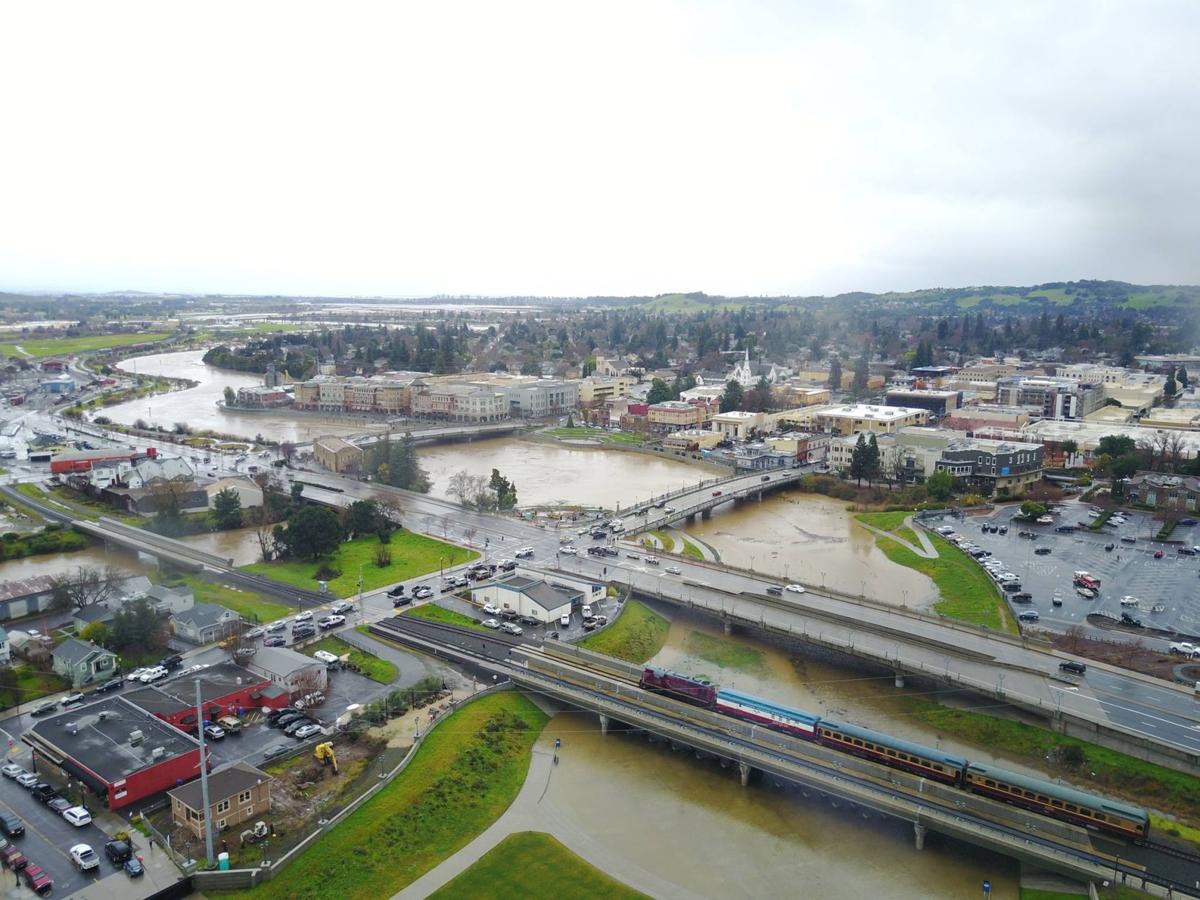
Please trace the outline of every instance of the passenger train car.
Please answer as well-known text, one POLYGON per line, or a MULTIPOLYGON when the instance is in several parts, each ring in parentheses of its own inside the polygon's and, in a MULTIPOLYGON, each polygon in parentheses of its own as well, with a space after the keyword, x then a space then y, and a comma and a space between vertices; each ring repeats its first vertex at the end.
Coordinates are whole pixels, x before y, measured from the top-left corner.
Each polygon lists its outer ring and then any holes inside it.
POLYGON ((1082 791, 994 767, 971 763, 967 759, 860 727, 820 717, 733 690, 719 689, 711 683, 657 667, 644 667, 640 687, 730 716, 777 730, 882 764, 1059 819, 1143 843, 1149 834, 1149 817, 1143 809, 1082 791))

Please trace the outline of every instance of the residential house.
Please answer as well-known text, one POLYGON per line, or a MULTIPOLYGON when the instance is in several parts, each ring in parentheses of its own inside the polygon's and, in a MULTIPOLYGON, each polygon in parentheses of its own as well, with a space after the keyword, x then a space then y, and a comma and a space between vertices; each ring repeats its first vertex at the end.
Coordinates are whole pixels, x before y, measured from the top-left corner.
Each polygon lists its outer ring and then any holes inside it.
POLYGON ((1195 514, 1200 506, 1200 478, 1170 475, 1158 473, 1139 473, 1127 482, 1126 493, 1130 500, 1159 509, 1175 512, 1190 516, 1195 514))
POLYGON ((207 496, 209 509, 213 508, 216 495, 224 490, 232 490, 237 494, 242 509, 257 508, 263 505, 264 497, 263 490, 254 482, 246 478, 229 477, 219 479, 204 486, 207 496))
POLYGON ((165 585, 154 585, 144 592, 145 597, 160 615, 168 615, 181 612, 185 612, 193 608, 195 603, 193 590, 185 586, 170 587, 165 585))
MULTIPOLYGON (((216 832, 264 817, 271 809, 271 776, 242 761, 213 771, 208 777, 209 819, 216 832)), ((201 782, 197 779, 169 791, 173 823, 188 828, 199 840, 204 835, 204 808, 201 782)))
POLYGON ((73 687, 106 681, 118 670, 118 659, 116 654, 92 643, 69 637, 52 652, 52 661, 53 671, 70 681, 73 687))
POLYGON ((246 664, 246 668, 284 687, 292 693, 326 689, 328 682, 328 674, 325 664, 289 648, 283 647, 260 647, 256 653, 246 664))
POLYGON ((164 482, 173 482, 184 483, 191 482, 195 476, 195 470, 188 461, 180 457, 157 457, 138 461, 126 474, 124 480, 127 487, 134 490, 148 488, 157 483, 164 482))
POLYGON ((195 603, 191 608, 171 614, 170 620, 176 636, 190 643, 200 645, 215 642, 227 636, 235 624, 241 620, 237 613, 218 605, 206 603, 195 603))
POLYGON ((12 581, 0 582, 0 621, 7 621, 20 618, 50 609, 53 601, 53 578, 43 575, 12 581))

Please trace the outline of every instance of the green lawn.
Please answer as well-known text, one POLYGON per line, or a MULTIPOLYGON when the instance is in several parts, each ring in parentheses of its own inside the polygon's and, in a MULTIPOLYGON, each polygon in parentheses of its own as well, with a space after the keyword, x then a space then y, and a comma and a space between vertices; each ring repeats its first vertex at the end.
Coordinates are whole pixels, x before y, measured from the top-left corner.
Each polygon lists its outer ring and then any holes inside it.
POLYGON ((420 605, 406 611, 401 615, 425 619, 482 631, 491 631, 482 625, 477 623, 471 617, 431 602, 420 605))
POLYGON ((365 676, 381 684, 390 684, 397 678, 398 670, 394 664, 351 645, 335 636, 328 636, 312 644, 309 644, 300 649, 302 653, 312 656, 320 649, 340 657, 349 654, 348 662, 365 676))
POLYGON ((906 510, 894 510, 883 512, 859 513, 854 516, 856 520, 884 531, 893 532, 901 528, 908 517, 912 515, 912 511, 906 510))
POLYGON ((908 696, 903 699, 910 716, 936 729, 940 734, 952 734, 977 745, 1016 756, 1036 767, 1045 768, 1047 756, 1054 757, 1066 748, 1075 748, 1082 753, 1082 762, 1072 771, 1064 772, 1064 778, 1086 790, 1120 798, 1139 805, 1151 806, 1200 824, 1200 778, 1135 758, 1106 748, 1031 725, 941 705, 921 698, 908 696))
POLYGON ((430 896, 434 898, 471 898, 475 900, 520 897, 524 900, 560 900, 567 897, 577 900, 630 900, 647 896, 616 880, 577 856, 550 835, 539 832, 519 832, 508 836, 469 868, 430 896))
POLYGON ((470 842, 497 819, 515 798, 527 775, 532 745, 549 718, 518 692, 505 691, 464 706, 431 732, 410 765, 388 786, 307 849, 277 877, 250 891, 239 892, 231 896, 264 900, 376 900, 393 895, 470 842))
POLYGON ((1087 896, 1087 892, 1086 888, 1082 888, 1080 892, 1071 893, 1022 887, 1020 890, 1020 900, 1078 900, 1078 898, 1087 896))
POLYGON ((185 575, 179 580, 193 590, 197 602, 213 603, 234 611, 250 622, 271 622, 285 617, 296 612, 295 608, 278 602, 267 600, 258 594, 207 581, 194 575, 185 575))
POLYGON ((390 543, 392 563, 383 569, 376 565, 375 555, 379 542, 375 536, 359 538, 346 542, 332 555, 317 562, 309 560, 288 560, 265 563, 261 562, 242 567, 243 571, 262 575, 301 588, 318 589, 315 572, 323 563, 339 570, 343 574, 329 582, 329 590, 339 597, 349 597, 358 592, 358 577, 361 568, 365 590, 371 590, 439 570, 443 563, 446 568, 478 558, 478 553, 409 531, 393 533, 390 543))
POLYGON ((674 538, 663 530, 653 530, 649 533, 661 542, 661 547, 664 552, 674 552, 675 548, 675 542, 674 538))
POLYGON ((61 356, 163 340, 172 335, 162 332, 140 334, 127 334, 97 335, 71 338, 18 340, 7 343, 0 344, 0 356, 22 356, 15 346, 20 345, 27 354, 34 357, 61 356))
POLYGON ((699 560, 704 560, 704 555, 697 546, 686 538, 682 538, 682 543, 681 554, 685 556, 699 560))
POLYGON ((10 708, 18 704, 26 704, 51 694, 63 691, 70 687, 70 683, 65 679, 53 673, 40 671, 27 664, 14 666, 13 672, 16 676, 16 684, 9 688, 0 689, 0 710, 10 708))
POLYGON ((982 568, 964 553, 935 534, 928 534, 939 558, 927 560, 900 544, 879 535, 875 535, 878 548, 892 561, 923 573, 934 581, 942 598, 935 606, 936 611, 948 617, 1013 633, 1019 632, 1016 623, 995 585, 982 568))
POLYGON ((578 644, 584 648, 635 663, 644 663, 656 655, 665 641, 669 627, 668 620, 640 601, 630 600, 624 604, 621 614, 613 624, 604 630, 588 636, 578 644))
POLYGON ((562 427, 546 430, 542 433, 561 439, 584 439, 597 441, 602 443, 625 444, 639 444, 644 442, 643 436, 634 433, 624 432, 612 432, 601 429, 597 429, 582 427, 562 427))
POLYGON ((762 651, 719 637, 693 630, 687 636, 684 643, 684 649, 691 654, 713 663, 724 669, 731 669, 756 674, 766 673, 766 658, 762 651))

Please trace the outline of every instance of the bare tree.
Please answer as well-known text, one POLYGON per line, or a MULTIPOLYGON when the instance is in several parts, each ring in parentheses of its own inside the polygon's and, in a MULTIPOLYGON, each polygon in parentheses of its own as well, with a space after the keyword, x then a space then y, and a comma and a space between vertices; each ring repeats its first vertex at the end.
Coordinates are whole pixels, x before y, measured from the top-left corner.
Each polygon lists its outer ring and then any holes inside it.
POLYGON ((1186 447, 1186 442, 1183 433, 1177 430, 1171 430, 1167 434, 1164 446, 1164 456, 1169 459, 1172 469, 1177 471, 1182 461, 1186 447))
POLYGON ((282 441, 279 446, 280 455, 289 467, 292 465, 296 450, 295 444, 290 441, 282 441))
POLYGON ((274 543, 273 528, 267 508, 265 505, 247 510, 251 526, 254 530, 254 534, 259 546, 262 561, 269 562, 274 558, 275 548, 274 543))
POLYGON ((448 494, 457 498, 460 504, 466 506, 469 500, 472 496, 472 477, 465 469, 457 471, 450 477, 447 490, 448 494))
POLYGON ((393 495, 382 493, 378 493, 374 496, 379 514, 392 528, 398 529, 403 527, 404 508, 399 498, 393 495))
POLYGON ((477 533, 477 529, 473 526, 467 526, 464 530, 464 535, 468 544, 472 543, 477 533))
POLYGON ((50 578, 55 607, 79 609, 107 602, 117 596, 119 585, 127 576, 112 565, 103 568, 92 566, 79 566, 74 572, 50 578))

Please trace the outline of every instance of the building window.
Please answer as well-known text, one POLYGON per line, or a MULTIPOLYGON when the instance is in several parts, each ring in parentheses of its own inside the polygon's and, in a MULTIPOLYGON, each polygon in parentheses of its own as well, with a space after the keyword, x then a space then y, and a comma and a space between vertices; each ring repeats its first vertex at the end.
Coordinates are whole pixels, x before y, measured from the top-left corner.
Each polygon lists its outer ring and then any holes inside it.
POLYGON ((242 805, 249 803, 251 799, 252 795, 251 790, 246 790, 239 794, 238 799, 239 804, 242 805))
POLYGON ((216 811, 218 814, 228 812, 230 808, 230 801, 227 799, 219 802, 216 806, 216 811))

